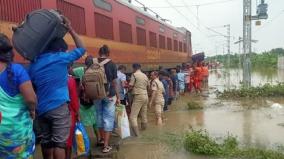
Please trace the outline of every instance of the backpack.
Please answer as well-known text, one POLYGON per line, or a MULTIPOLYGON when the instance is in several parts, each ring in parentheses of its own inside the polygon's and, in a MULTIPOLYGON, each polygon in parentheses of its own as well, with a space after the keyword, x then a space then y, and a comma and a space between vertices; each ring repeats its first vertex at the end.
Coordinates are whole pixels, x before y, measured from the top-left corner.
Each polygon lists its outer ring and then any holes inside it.
POLYGON ((57 11, 53 10, 40 9, 33 11, 27 15, 23 23, 16 27, 12 27, 14 32, 12 38, 12 42, 14 47, 21 56, 28 60, 33 61, 39 54, 43 52, 51 41, 57 38, 63 38, 68 31, 66 27, 64 26, 62 17, 57 11))
POLYGON ((97 58, 94 58, 93 60, 93 64, 88 68, 87 68, 83 77, 83 84, 85 92, 85 94, 88 99, 95 100, 106 98, 108 93, 106 89, 105 90, 105 86, 108 83, 105 72, 104 65, 111 61, 110 59, 106 59, 103 61, 99 63, 97 58))

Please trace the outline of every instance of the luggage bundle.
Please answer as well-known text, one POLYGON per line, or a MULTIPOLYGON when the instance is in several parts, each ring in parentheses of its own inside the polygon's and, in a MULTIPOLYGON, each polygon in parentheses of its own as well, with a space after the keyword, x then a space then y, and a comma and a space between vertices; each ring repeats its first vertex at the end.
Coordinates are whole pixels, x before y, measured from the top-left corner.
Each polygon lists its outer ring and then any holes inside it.
POLYGON ((54 10, 39 9, 41 10, 36 10, 28 14, 23 22, 17 27, 13 28, 14 33, 12 39, 13 44, 18 53, 26 59, 32 61, 45 50, 49 43, 53 40, 57 38, 63 38, 68 31, 64 24, 64 21, 60 13, 54 10))

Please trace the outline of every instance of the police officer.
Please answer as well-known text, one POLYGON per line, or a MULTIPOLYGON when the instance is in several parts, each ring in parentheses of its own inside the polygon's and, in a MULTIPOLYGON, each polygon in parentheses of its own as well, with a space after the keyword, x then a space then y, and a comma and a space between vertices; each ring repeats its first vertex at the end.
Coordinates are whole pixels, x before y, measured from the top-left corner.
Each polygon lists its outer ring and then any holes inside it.
POLYGON ((164 106, 164 104, 165 100, 163 95, 165 92, 165 90, 163 84, 159 79, 159 77, 158 72, 154 71, 151 74, 151 80, 150 84, 151 86, 150 90, 151 92, 151 96, 149 104, 149 108, 154 107, 155 112, 156 116, 156 119, 157 125, 162 125, 162 113, 164 106))
POLYGON ((147 111, 148 99, 148 95, 147 90, 149 81, 147 76, 141 71, 141 65, 136 63, 132 65, 134 73, 132 74, 131 79, 129 84, 129 88, 132 92, 133 96, 133 100, 130 117, 130 122, 135 136, 139 136, 139 131, 137 119, 140 112, 141 120, 141 124, 142 130, 145 130, 147 126, 147 111))

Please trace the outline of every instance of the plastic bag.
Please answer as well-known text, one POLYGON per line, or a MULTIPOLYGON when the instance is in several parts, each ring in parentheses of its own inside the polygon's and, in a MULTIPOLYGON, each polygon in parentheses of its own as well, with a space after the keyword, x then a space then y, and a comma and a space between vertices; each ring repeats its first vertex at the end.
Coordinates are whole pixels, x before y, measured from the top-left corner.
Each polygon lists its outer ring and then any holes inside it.
POLYGON ((87 133, 84 127, 81 122, 77 122, 74 130, 75 132, 74 138, 73 147, 77 155, 79 156, 88 154, 90 150, 90 141, 88 137, 87 133))
POLYGON ((126 138, 130 136, 130 131, 129 122, 126 110, 124 105, 120 105, 116 107, 116 126, 118 133, 122 139, 126 138))

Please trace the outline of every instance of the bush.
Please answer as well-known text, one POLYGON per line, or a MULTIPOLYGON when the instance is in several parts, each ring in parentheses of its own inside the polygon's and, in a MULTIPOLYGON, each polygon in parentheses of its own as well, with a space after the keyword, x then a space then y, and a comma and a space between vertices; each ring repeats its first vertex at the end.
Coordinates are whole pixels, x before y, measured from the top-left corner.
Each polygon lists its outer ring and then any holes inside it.
POLYGON ((189 110, 198 109, 203 109, 203 108, 199 103, 192 101, 188 102, 187 105, 189 110))
POLYGON ((186 133, 184 144, 186 150, 195 153, 205 155, 214 155, 214 156, 223 154, 222 153, 222 150, 220 146, 216 141, 212 139, 206 131, 201 130, 197 131, 193 130, 193 131, 187 134, 186 133))
POLYGON ((237 146, 239 146, 237 138, 231 135, 227 135, 224 140, 220 143, 217 142, 217 140, 210 137, 207 131, 201 130, 197 131, 193 130, 194 131, 190 132, 185 135, 184 146, 187 151, 202 155, 214 156, 219 157, 231 158, 250 159, 284 159, 284 154, 280 152, 271 150, 252 148, 241 149, 237 146))
POLYGON ((239 89, 234 89, 226 90, 222 92, 217 92, 219 93, 218 96, 220 98, 226 99, 233 98, 248 98, 267 97, 279 97, 284 95, 284 83, 277 83, 279 84, 275 85, 266 84, 262 86, 252 87, 247 87, 249 88, 242 87, 239 89))

